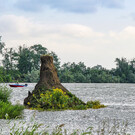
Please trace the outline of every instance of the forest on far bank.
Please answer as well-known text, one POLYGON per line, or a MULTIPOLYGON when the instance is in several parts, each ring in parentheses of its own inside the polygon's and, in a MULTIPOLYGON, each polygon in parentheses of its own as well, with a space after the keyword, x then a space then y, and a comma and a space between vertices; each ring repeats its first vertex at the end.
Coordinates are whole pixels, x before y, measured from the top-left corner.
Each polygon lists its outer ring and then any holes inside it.
POLYGON ((71 63, 69 62, 62 65, 60 64, 60 60, 58 56, 55 52, 51 52, 40 44, 38 44, 28 47, 24 46, 20 46, 17 48, 6 48, 6 45, 2 42, 0 42, 0 59, 1 57, 0 61, 0 83, 17 82, 25 82, 34 83, 38 81, 39 80, 40 66, 40 56, 46 54, 53 56, 55 66, 56 66, 59 78, 62 83, 135 83, 135 59, 133 59, 129 61, 125 58, 115 58, 116 68, 109 70, 105 68, 100 65, 97 65, 93 67, 85 67, 87 66, 83 63, 85 62, 74 63, 76 62, 71 63))

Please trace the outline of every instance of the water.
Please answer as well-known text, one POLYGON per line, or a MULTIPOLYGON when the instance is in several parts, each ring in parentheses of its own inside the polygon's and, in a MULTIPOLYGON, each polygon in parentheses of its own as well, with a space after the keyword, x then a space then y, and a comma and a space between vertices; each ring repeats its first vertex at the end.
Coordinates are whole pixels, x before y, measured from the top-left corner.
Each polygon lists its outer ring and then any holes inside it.
MULTIPOLYGON (((70 131, 74 130, 75 129, 85 129, 88 127, 97 127, 100 121, 106 118, 108 118, 112 123, 114 119, 118 120, 122 125, 123 121, 128 121, 128 130, 131 134, 135 135, 135 84, 92 84, 88 83, 84 84, 80 83, 67 83, 63 84, 67 89, 78 97, 85 102, 89 101, 90 100, 99 100, 108 107, 99 109, 77 110, 55 111, 46 111, 40 112, 38 111, 25 109, 24 112, 24 117, 23 121, 26 121, 26 123, 29 123, 32 116, 35 115, 35 119, 38 123, 42 123, 46 126, 49 126, 49 129, 53 128, 57 125, 65 124, 64 127, 70 131)), ((36 84, 29 84, 28 87, 20 88, 13 88, 12 96, 11 101, 14 104, 18 103, 23 104, 23 102, 24 98, 28 96, 28 91, 32 91, 34 89, 35 85, 36 84)), ((6 133, 7 131, 7 121, 5 120, 0 120, 0 124, 3 128, 3 132, 6 133)), ((21 121, 19 120, 12 120, 12 122, 17 121, 21 121)))

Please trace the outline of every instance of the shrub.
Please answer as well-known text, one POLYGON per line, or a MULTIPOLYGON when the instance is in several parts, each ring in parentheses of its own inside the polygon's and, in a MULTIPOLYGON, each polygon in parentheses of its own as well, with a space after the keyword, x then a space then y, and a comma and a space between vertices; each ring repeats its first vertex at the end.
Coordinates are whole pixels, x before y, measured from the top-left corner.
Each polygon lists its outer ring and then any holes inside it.
POLYGON ((7 102, 8 102, 9 98, 10 100, 10 95, 12 91, 12 90, 8 88, 5 86, 0 86, 0 101, 7 102))
POLYGON ((21 116, 22 112, 22 111, 24 108, 24 106, 20 105, 11 105, 11 103, 7 103, 7 102, 0 101, 0 119, 4 119, 2 118, 7 119, 7 118, 10 119, 18 117, 16 116, 21 116))
POLYGON ((101 101, 95 100, 97 101, 88 101, 87 103, 87 107, 90 108, 96 109, 101 108, 107 107, 99 102, 101 101))
MULTIPOLYGON (((35 95, 33 95, 34 97, 37 101, 38 102, 37 107, 38 108, 40 107, 46 109, 52 109, 50 108, 55 109, 63 109, 68 107, 68 104, 69 96, 64 92, 60 89, 56 88, 56 89, 49 90, 44 93, 42 93, 41 92, 40 97, 38 100, 35 95)), ((29 102, 28 104, 30 104, 29 102)))
POLYGON ((24 108, 24 106, 17 104, 19 105, 12 105, 11 102, 9 102, 11 91, 11 89, 10 89, 5 86, 0 86, 0 119, 8 119, 17 118, 15 117, 21 116, 22 112, 22 111, 24 108))
POLYGON ((0 76, 0 83, 1 83, 5 82, 3 80, 3 78, 4 77, 0 76))
POLYGON ((87 108, 87 106, 82 104, 74 106, 74 108, 72 109, 79 110, 86 110, 87 108))
POLYGON ((68 92, 67 93, 62 91, 61 89, 56 88, 54 89, 45 91, 45 92, 38 94, 40 95, 34 95, 33 93, 33 99, 29 102, 26 104, 30 107, 33 107, 35 109, 51 110, 66 109, 67 109, 84 110, 89 108, 98 109, 96 108, 106 107, 103 105, 101 105, 99 101, 88 101, 87 104, 82 101, 74 95, 72 93, 68 92))

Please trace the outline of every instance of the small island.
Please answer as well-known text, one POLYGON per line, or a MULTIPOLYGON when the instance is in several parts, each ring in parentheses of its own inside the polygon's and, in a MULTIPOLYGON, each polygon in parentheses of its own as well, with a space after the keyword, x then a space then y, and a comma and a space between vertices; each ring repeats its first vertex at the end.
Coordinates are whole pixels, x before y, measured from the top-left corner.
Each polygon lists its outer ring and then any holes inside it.
POLYGON ((53 57, 49 55, 42 55, 40 59, 41 59, 40 78, 40 79, 35 88, 32 92, 28 92, 28 98, 27 96, 24 100, 24 104, 27 108, 41 110, 59 110, 72 109, 79 110, 91 108, 96 109, 106 107, 103 105, 99 103, 101 102, 97 101, 89 101, 86 103, 85 103, 69 91, 60 83, 57 73, 57 70, 53 63, 53 57))

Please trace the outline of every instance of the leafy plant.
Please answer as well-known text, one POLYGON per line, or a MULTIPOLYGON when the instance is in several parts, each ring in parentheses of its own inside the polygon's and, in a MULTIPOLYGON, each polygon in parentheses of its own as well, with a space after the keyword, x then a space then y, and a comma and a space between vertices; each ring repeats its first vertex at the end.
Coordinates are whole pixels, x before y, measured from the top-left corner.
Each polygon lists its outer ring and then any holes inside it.
POLYGON ((36 109, 41 110, 39 109, 48 110, 54 110, 67 109, 84 110, 90 108, 96 109, 101 108, 106 106, 102 105, 101 105, 99 101, 88 101, 87 104, 82 101, 74 95, 72 93, 68 92, 67 93, 62 91, 62 90, 58 88, 54 88, 54 89, 47 90, 44 92, 40 91, 38 95, 33 94, 33 98, 29 103, 28 101, 27 106, 32 107, 32 109, 36 109), (40 93, 41 92, 43 93, 40 93))
POLYGON ((10 89, 5 86, 0 86, 0 119, 10 119, 15 118, 19 116, 21 116, 22 112, 24 108, 24 106, 17 104, 19 105, 12 105, 10 101, 9 102, 11 91, 11 89, 10 89))
MULTIPOLYGON (((50 108, 55 109, 64 109, 68 107, 68 100, 69 98, 67 94, 60 89, 56 88, 57 89, 48 90, 44 93, 42 93, 41 92, 40 97, 38 100, 34 94, 33 96, 37 101, 37 105, 38 109, 40 107, 44 109, 52 109, 50 108)), ((28 104, 30 104, 29 102, 28 104)))
POLYGON ((96 109, 101 108, 107 107, 99 102, 101 101, 95 100, 97 101, 88 101, 87 103, 87 107, 90 108, 96 109))
POLYGON ((12 90, 8 88, 5 86, 0 86, 0 101, 7 102, 8 102, 9 98, 10 100, 10 95, 12 91, 12 90))
POLYGON ((6 119, 10 119, 18 117, 16 116, 21 116, 22 112, 22 111, 24 108, 24 106, 20 105, 13 105, 10 103, 5 102, 1 101, 0 102, 0 119, 4 119, 2 118, 6 119))

